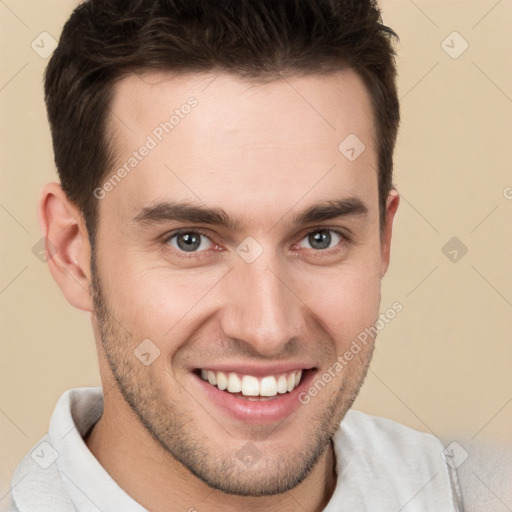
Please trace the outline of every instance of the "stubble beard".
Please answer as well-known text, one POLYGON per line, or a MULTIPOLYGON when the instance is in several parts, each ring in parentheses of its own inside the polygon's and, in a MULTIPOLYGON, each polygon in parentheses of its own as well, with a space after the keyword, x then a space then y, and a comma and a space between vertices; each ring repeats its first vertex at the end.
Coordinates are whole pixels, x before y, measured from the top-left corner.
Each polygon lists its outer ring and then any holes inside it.
POLYGON ((91 284, 95 316, 104 353, 119 392, 147 432, 167 453, 208 486, 227 494, 250 497, 258 497, 282 494, 296 487, 307 478, 330 445, 340 422, 353 403, 366 376, 373 351, 373 344, 368 344, 366 357, 361 357, 365 367, 357 369, 348 376, 339 390, 324 407, 321 417, 312 419, 306 425, 310 432, 302 449, 293 453, 282 452, 263 455, 253 467, 247 467, 238 456, 242 448, 250 442, 256 447, 263 436, 256 431, 253 439, 216 442, 209 437, 207 430, 201 427, 184 405, 194 401, 187 393, 182 393, 182 399, 168 399, 169 385, 179 390, 182 386, 167 372, 156 374, 134 357, 133 351, 138 342, 118 323, 108 304, 101 284, 93 250, 91 261, 91 284))

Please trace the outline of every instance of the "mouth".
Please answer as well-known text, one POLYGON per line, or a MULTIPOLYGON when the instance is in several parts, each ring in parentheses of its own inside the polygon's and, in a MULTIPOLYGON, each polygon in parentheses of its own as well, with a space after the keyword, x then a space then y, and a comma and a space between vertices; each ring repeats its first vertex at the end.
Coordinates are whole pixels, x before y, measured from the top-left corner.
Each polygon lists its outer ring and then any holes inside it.
POLYGON ((311 367, 296 367, 263 370, 250 367, 246 369, 224 368, 197 368, 193 370, 194 382, 199 388, 199 392, 222 414, 226 414, 230 417, 247 424, 264 424, 281 422, 303 405, 299 399, 301 393, 308 388, 318 369, 311 367))
POLYGON ((248 400, 270 400, 275 397, 289 393, 298 387, 302 379, 303 374, 307 371, 302 369, 276 375, 268 375, 259 378, 253 375, 245 375, 234 372, 227 372, 202 369, 197 371, 200 378, 220 390, 248 400))

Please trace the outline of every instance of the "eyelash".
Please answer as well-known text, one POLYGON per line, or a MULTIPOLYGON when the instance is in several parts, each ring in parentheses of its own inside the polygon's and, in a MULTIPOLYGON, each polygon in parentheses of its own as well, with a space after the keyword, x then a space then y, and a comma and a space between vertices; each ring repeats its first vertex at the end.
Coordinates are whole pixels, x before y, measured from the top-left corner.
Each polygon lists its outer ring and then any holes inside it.
MULTIPOLYGON (((320 256, 325 254, 334 255, 338 253, 344 246, 348 245, 351 241, 350 237, 346 233, 334 228, 324 227, 317 228, 307 232, 295 243, 292 245, 296 245, 309 235, 322 231, 329 231, 334 233, 340 237, 341 241, 334 247, 329 249, 319 250, 311 249, 316 256, 320 256)), ((192 229, 183 229, 172 232, 164 236, 163 243, 168 246, 170 240, 182 234, 199 234, 207 238, 211 242, 216 245, 210 238, 205 230, 198 228, 192 229)), ((172 248, 173 252, 177 253, 179 257, 186 259, 198 258, 203 256, 203 253, 206 253, 210 250, 197 251, 193 251, 189 253, 172 248)))

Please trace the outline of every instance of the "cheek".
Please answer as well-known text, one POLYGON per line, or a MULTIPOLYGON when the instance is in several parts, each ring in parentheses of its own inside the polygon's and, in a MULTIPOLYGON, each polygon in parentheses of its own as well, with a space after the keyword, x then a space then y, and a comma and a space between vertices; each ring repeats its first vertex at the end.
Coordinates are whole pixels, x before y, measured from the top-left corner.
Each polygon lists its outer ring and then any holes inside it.
POLYGON ((380 280, 378 272, 375 266, 361 265, 341 268, 331 271, 328 275, 316 276, 301 285, 300 295, 308 306, 310 310, 331 334, 341 349, 345 344, 356 338, 359 333, 374 323, 377 317, 380 303, 380 280))
POLYGON ((115 271, 110 274, 109 289, 117 291, 112 299, 118 321, 125 324, 128 329, 135 336, 151 339, 160 346, 168 345, 170 340, 179 339, 186 336, 191 327, 191 323, 209 302, 208 294, 222 278, 226 270, 220 268, 198 271, 183 270, 178 272, 165 267, 153 268, 125 264, 125 272, 121 274, 115 271))

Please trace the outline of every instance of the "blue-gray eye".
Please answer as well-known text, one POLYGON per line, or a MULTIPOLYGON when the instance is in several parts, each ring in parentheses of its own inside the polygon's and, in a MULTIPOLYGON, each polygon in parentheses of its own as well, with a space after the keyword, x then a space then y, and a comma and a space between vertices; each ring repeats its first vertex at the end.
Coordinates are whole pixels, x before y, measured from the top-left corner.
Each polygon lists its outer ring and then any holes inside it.
POLYGON ((187 231, 174 234, 168 238, 168 242, 172 247, 185 252, 197 252, 208 249, 211 242, 205 235, 195 231, 187 231))
POLYGON ((343 240, 343 236, 339 233, 333 230, 329 229, 322 229, 310 233, 302 240, 307 240, 311 248, 319 250, 323 250, 331 248, 331 244, 333 241, 336 242, 332 247, 336 246, 339 242, 343 240), (330 235, 334 233, 334 237, 330 235))

